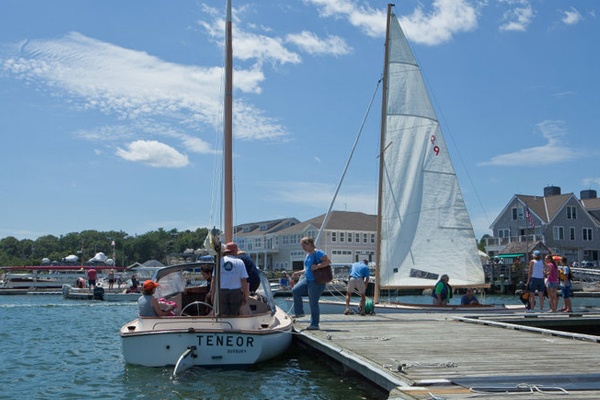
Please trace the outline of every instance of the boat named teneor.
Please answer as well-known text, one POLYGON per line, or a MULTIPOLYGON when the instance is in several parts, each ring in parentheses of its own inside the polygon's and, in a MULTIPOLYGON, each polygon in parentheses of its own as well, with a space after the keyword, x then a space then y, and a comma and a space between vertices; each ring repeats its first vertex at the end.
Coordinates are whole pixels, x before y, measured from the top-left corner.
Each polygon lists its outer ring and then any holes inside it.
MULTIPOLYGON (((261 286, 251 295, 239 316, 222 315, 219 306, 219 290, 215 290, 214 307, 206 300, 207 287, 187 284, 196 280, 189 277, 199 267, 210 265, 214 275, 211 284, 218 288, 219 282, 221 240, 218 236, 218 230, 212 230, 207 238, 207 250, 214 252, 214 259, 201 266, 202 262, 165 267, 157 272, 154 279, 159 285, 156 290, 155 296, 175 303, 177 312, 174 316, 150 317, 140 317, 124 325, 120 331, 124 358, 127 363, 154 367, 174 365, 174 376, 193 366, 240 366, 253 364, 281 355, 291 344, 293 324, 290 317, 275 304, 266 275, 261 271, 261 286)), ((224 227, 225 243, 233 239, 232 174, 231 162, 232 158, 232 34, 231 1, 227 0, 225 45, 226 51, 225 71, 224 128, 224 227)))

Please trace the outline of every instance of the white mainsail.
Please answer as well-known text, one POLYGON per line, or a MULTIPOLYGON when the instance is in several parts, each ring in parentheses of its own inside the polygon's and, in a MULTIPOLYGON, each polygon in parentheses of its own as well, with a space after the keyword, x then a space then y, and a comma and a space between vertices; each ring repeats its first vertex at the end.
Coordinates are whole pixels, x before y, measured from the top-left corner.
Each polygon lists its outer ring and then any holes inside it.
POLYGON ((450 284, 455 287, 484 286, 485 279, 476 244, 475 236, 458 182, 439 124, 424 83, 421 72, 395 15, 390 14, 387 47, 387 75, 385 80, 384 99, 385 114, 382 118, 382 167, 380 187, 380 252, 378 260, 378 285, 380 289, 432 287, 441 274, 449 274, 450 284))

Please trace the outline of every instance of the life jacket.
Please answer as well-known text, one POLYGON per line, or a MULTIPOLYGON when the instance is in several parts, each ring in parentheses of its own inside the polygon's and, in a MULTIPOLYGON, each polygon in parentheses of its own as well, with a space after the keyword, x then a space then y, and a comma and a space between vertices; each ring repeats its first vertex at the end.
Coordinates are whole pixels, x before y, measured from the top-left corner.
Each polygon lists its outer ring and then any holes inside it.
POLYGON ((572 279, 572 273, 570 267, 566 266, 564 266, 561 268, 559 268, 559 280, 561 283, 563 282, 565 277, 564 270, 565 267, 569 269, 568 278, 567 276, 569 283, 572 279))
POLYGON ((441 292, 441 296, 442 300, 447 299, 451 299, 453 295, 451 286, 449 284, 445 284, 444 282, 440 280, 434 286, 432 290, 432 296, 433 298, 437 298, 436 291, 437 286, 440 284, 444 285, 441 292))

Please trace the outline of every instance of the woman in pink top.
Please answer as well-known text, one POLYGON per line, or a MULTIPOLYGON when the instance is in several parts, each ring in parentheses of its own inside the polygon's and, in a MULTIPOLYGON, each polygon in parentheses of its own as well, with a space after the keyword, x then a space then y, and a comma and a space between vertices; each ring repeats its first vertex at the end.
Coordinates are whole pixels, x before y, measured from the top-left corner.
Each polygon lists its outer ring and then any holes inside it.
POLYGON ((559 282, 559 277, 558 268, 551 254, 545 255, 545 274, 547 278, 546 287, 547 285, 547 292, 551 310, 553 312, 557 312, 558 300, 558 296, 557 292, 560 285, 559 282))

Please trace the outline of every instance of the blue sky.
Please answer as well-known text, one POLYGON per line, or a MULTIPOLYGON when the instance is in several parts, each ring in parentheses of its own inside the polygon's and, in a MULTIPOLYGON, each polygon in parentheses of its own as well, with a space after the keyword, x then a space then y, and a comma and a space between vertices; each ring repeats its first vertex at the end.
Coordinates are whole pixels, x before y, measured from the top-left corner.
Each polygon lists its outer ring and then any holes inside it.
MULTIPOLYGON (((133 235, 161 228, 182 230, 219 224, 212 193, 222 122, 222 74, 225 1, 103 0, 2 0, 0 4, 0 235, 34 239, 45 234, 61 235, 82 230, 121 230, 133 235)), ((453 158, 477 238, 489 232, 489 225, 514 194, 542 194, 545 185, 558 185, 564 194, 590 188, 600 191, 599 144, 599 28, 596 2, 585 0, 443 0, 427 1, 403 0, 394 8, 421 66, 453 158)), ((382 71, 386 2, 371 0, 234 0, 234 117, 235 224, 293 216, 303 221, 326 211, 382 71)), ((380 95, 378 91, 335 209, 375 213, 380 95)))

